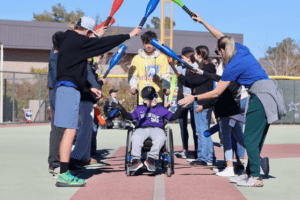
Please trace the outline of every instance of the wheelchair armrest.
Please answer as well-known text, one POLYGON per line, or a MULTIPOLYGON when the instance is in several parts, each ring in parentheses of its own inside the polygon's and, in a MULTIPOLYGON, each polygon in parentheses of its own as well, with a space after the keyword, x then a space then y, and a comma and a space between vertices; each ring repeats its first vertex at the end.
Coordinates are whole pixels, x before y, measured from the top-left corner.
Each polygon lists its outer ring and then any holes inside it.
POLYGON ((134 119, 132 122, 132 123, 136 128, 137 124, 137 119, 134 119))

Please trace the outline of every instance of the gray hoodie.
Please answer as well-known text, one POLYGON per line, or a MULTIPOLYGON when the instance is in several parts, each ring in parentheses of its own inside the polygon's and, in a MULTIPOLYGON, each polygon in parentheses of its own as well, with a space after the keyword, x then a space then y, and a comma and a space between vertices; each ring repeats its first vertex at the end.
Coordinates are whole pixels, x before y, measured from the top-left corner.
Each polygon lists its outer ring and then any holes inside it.
MULTIPOLYGON (((261 81, 256 81, 251 87, 248 92, 251 95, 256 95, 261 102, 264 108, 267 118, 268 124, 271 124, 276 121, 281 119, 281 117, 285 116, 287 113, 283 98, 282 92, 277 86, 276 81, 272 80, 259 80, 261 81)), ((246 111, 248 108, 248 102, 246 105, 246 111)))

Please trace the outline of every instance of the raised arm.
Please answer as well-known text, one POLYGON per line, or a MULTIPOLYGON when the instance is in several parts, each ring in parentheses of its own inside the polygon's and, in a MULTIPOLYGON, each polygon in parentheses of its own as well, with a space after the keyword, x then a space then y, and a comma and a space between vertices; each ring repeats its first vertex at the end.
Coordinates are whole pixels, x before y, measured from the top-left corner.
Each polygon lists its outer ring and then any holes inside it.
POLYGON ((198 21, 199 23, 203 24, 208 31, 215 37, 218 39, 220 39, 220 38, 225 36, 224 34, 214 27, 209 24, 200 17, 197 13, 193 12, 196 16, 197 17, 192 17, 193 19, 198 21))

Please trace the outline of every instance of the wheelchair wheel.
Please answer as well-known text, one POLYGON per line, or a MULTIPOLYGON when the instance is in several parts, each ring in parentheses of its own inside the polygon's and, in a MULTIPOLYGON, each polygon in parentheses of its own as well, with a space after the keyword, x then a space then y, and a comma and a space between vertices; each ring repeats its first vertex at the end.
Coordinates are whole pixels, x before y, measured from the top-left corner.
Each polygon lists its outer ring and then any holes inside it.
MULTIPOLYGON (((130 161, 128 161, 128 157, 130 156, 131 148, 131 139, 133 131, 133 129, 134 128, 130 127, 127 132, 126 150, 125 155, 125 170, 127 175, 128 175, 127 171, 129 172, 128 166, 130 163, 130 161)), ((130 176, 130 173, 129 174, 130 176)))
POLYGON ((167 169, 167 176, 170 177, 171 177, 172 173, 171 168, 169 166, 167 169))
POLYGON ((129 176, 131 175, 131 171, 130 173, 129 168, 128 166, 126 170, 126 175, 129 176))
POLYGON ((171 141, 170 146, 171 147, 170 150, 171 164, 171 170, 172 174, 176 173, 174 171, 174 147, 173 136, 172 129, 170 129, 170 143, 171 141))
POLYGON ((167 148, 167 152, 170 159, 170 162, 168 162, 167 169, 167 176, 170 177, 171 177, 172 174, 174 174, 174 155, 173 142, 173 138, 172 131, 169 126, 168 128, 167 126, 167 138, 166 142, 167 148))

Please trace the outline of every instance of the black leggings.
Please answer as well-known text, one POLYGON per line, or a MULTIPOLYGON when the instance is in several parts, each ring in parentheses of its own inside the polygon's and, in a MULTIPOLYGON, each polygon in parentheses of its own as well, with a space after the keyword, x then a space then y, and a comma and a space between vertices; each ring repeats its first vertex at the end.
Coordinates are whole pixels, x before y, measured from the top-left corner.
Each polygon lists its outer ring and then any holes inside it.
POLYGON ((181 115, 179 119, 179 122, 181 131, 182 145, 184 150, 188 150, 188 142, 189 136, 187 127, 188 121, 188 111, 190 111, 190 118, 191 126, 193 131, 193 135, 194 141, 195 151, 197 151, 198 144, 198 140, 196 134, 195 122, 194 118, 194 114, 193 109, 189 108, 190 109, 185 109, 183 110, 181 115))

